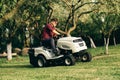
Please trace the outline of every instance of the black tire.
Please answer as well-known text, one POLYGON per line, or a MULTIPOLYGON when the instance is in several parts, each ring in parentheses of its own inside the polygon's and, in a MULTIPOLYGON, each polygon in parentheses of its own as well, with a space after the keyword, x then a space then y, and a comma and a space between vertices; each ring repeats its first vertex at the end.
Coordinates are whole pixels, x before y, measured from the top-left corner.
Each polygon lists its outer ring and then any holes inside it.
POLYGON ((35 56, 34 61, 30 62, 32 66, 33 65, 34 67, 38 67, 37 64, 37 58, 35 56))
POLYGON ((39 55, 37 58, 36 66, 37 65, 36 67, 45 67, 46 65, 46 60, 43 56, 39 55))
POLYGON ((86 52, 82 54, 81 59, 82 62, 90 62, 92 59, 92 57, 90 53, 86 52))
POLYGON ((69 66, 76 64, 75 63, 75 59, 72 55, 69 55, 65 56, 63 61, 64 63, 64 65, 69 66))

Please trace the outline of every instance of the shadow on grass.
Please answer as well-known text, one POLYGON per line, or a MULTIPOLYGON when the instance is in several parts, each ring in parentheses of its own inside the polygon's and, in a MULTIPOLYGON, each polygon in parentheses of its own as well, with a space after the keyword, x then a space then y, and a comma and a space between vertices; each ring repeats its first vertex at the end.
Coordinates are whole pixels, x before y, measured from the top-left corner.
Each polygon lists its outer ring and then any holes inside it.
POLYGON ((35 68, 33 66, 29 65, 4 65, 0 66, 0 68, 35 68))
MULTIPOLYGON (((1 65, 3 66, 0 65, 1 70, 3 68, 41 68, 39 67, 35 67, 31 65, 27 64, 29 65, 21 65, 18 64, 14 65, 1 65)), ((66 66, 64 65, 48 65, 50 66, 46 66, 43 68, 47 68, 60 66, 66 66)), ((72 66, 73 66, 73 65, 72 64, 72 66)))

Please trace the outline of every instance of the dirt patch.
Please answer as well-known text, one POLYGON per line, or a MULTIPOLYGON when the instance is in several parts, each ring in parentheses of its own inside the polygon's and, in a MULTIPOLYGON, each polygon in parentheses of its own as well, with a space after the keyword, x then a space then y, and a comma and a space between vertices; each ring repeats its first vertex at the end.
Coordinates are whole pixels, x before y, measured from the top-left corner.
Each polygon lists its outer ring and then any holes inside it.
POLYGON ((115 54, 113 55, 105 55, 97 56, 93 57, 93 60, 104 58, 109 57, 120 56, 120 54, 115 54))

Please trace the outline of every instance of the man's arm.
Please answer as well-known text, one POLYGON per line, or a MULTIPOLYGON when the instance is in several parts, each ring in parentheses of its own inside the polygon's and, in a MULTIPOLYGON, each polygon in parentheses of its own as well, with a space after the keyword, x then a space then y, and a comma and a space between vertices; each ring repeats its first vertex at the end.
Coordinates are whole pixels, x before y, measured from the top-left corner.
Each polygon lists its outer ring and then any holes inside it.
POLYGON ((60 35, 60 33, 55 30, 53 30, 54 33, 58 35, 60 35))

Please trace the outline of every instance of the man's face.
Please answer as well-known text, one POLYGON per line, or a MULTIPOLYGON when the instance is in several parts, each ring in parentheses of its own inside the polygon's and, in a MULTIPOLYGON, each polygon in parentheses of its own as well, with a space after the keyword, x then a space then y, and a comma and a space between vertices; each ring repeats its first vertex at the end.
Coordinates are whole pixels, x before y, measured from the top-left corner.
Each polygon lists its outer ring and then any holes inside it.
POLYGON ((57 26, 58 22, 56 21, 53 22, 54 27, 57 26))

